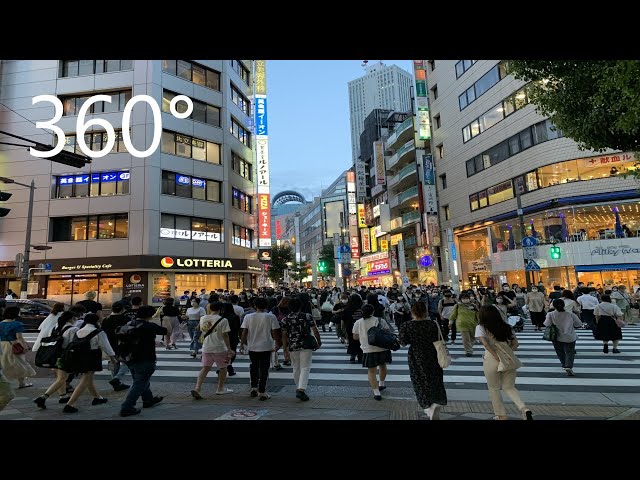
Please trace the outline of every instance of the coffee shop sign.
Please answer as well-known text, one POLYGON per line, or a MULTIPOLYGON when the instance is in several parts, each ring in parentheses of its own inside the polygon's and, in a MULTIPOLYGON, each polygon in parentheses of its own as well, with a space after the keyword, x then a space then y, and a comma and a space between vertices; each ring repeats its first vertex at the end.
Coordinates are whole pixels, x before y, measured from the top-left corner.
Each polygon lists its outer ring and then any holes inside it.
POLYGON ((60 270, 107 270, 112 268, 113 264, 100 264, 90 265, 81 264, 77 265, 62 265, 60 270))
POLYGON ((621 246, 598 247, 594 248, 591 252, 591 256, 598 255, 610 255, 615 257, 621 254, 625 255, 630 254, 640 254, 640 248, 633 248, 627 245, 619 245, 621 246))

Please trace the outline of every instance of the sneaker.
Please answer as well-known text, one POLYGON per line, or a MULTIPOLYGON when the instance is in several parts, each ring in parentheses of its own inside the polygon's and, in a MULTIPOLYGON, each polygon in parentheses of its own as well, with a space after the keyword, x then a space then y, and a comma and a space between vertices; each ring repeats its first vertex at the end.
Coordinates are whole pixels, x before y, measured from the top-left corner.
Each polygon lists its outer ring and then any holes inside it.
POLYGON ((568 376, 572 376, 571 377, 575 376, 575 375, 572 369, 570 368, 565 368, 565 370, 568 376))
POLYGON ((227 372, 228 376, 232 376, 236 375, 235 369, 234 369, 232 365, 228 365, 227 368, 227 372))
POLYGON ((121 391, 126 390, 130 388, 130 385, 128 385, 120 383, 119 385, 115 386, 114 387, 114 391, 118 392, 121 391))
POLYGON ((287 366, 291 366, 291 361, 289 360, 285 360, 284 362, 283 360, 283 365, 287 366))
POLYGON ((120 416, 122 417, 126 417, 136 415, 141 413, 141 409, 135 408, 131 410, 121 410, 120 412, 120 416))
POLYGON ((609 349, 608 350, 608 345, 605 344, 603 347, 603 353, 606 353, 604 354, 608 353, 609 349))
POLYGON ((384 386, 379 386, 378 389, 380 391, 382 391, 386 389, 388 387, 384 386))
POLYGON ((113 379, 112 379, 108 382, 114 389, 122 382, 119 379, 115 378, 113 379))
POLYGON ((67 404, 64 408, 63 411, 65 413, 77 413, 78 411, 78 409, 72 406, 67 404))
POLYGON ((222 395, 229 394, 233 393, 233 390, 228 388, 223 388, 225 389, 216 391, 216 395, 222 395))
POLYGON ((302 401, 307 401, 310 399, 307 394, 303 391, 302 390, 298 390, 296 393, 296 398, 300 399, 302 401))
POLYGON ((143 408, 150 408, 154 406, 162 401, 164 397, 160 396, 154 396, 151 401, 147 402, 143 402, 143 408))
POLYGON ((613 348, 612 352, 615 354, 619 354, 620 352, 620 350, 616 348, 613 348))
POLYGON ((103 404, 108 402, 108 399, 106 398, 95 398, 92 400, 92 404, 93 406, 103 404))
POLYGON ((382 400, 382 396, 380 395, 374 395, 374 399, 378 401, 381 401, 382 400))
POLYGON ((434 403, 429 408, 429 413, 428 413, 430 420, 440 420, 440 411, 442 407, 441 405, 434 403))
POLYGON ((472 357, 473 355, 473 353, 465 353, 465 356, 468 357, 472 357))
POLYGON ((59 404, 66 404, 70 399, 70 397, 68 396, 63 396, 65 397, 60 397, 58 401, 59 404))
POLYGON ((251 389, 250 393, 250 397, 257 397, 258 395, 257 389, 251 389))
POLYGON ((523 419, 528 421, 532 421, 533 419, 532 413, 531 411, 527 409, 528 410, 524 410, 523 415, 523 419))
POLYGON ((46 404, 45 406, 46 400, 47 399, 43 396, 40 396, 33 400, 34 403, 41 409, 46 409, 46 404))
POLYGON ((191 390, 191 395, 194 399, 199 400, 200 400, 203 398, 200 393, 196 390, 191 390))

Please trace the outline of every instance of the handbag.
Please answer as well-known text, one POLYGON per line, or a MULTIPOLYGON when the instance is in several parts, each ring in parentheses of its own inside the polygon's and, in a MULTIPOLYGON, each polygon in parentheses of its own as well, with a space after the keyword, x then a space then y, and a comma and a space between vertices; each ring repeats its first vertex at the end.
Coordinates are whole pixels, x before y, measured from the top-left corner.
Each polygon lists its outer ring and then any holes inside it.
POLYGON ((400 345, 396 335, 388 329, 381 327, 380 322, 380 318, 378 318, 376 325, 372 326, 367 332, 367 338, 369 345, 375 346, 393 351, 397 351, 400 347, 400 345))
POLYGON ((25 353, 25 349, 23 345, 21 343, 17 342, 12 344, 12 353, 15 355, 20 355, 25 353))
POLYGON ((546 327, 543 334, 543 339, 547 341, 551 341, 552 342, 557 340, 558 332, 557 328, 554 324, 550 324, 552 325, 546 327))
POLYGON ((502 372, 511 370, 515 370, 521 367, 522 365, 521 361, 518 358, 513 351, 510 345, 506 342, 495 342, 494 347, 498 356, 499 360, 498 367, 498 372, 502 372))
MULTIPOLYGON (((319 344, 310 326, 307 325, 307 330, 303 338, 302 343, 303 349, 316 350, 319 348, 319 344)), ((307 319, 308 321, 308 314, 307 319)))
POLYGON ((433 342, 434 347, 436 350, 438 362, 439 366, 444 369, 450 366, 452 360, 449 354, 440 326, 437 321, 433 320, 436 325, 438 330, 438 336, 439 340, 433 342))
POLYGON ((312 317, 314 321, 319 322, 321 319, 322 318, 320 310, 319 310, 315 307, 313 307, 312 310, 312 317))
POLYGON ((329 299, 327 299, 322 305, 321 307, 321 311, 326 312, 332 312, 333 310, 333 304, 331 303, 329 299))
POLYGON ((628 324, 621 318, 617 316, 613 317, 613 318, 616 324, 620 329, 628 324))

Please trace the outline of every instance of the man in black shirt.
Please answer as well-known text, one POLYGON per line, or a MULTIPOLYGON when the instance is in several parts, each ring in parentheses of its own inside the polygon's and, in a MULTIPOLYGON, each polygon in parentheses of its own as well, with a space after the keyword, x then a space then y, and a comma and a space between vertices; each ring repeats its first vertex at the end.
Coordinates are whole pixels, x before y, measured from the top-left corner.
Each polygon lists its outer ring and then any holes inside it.
MULTIPOLYGON (((121 302, 115 302, 112 306, 112 313, 105 319, 101 322, 101 327, 106 334, 110 344, 115 352, 117 358, 119 351, 118 340, 116 334, 117 328, 127 323, 130 319, 123 314, 124 306, 121 302)), ((109 382, 116 391, 123 391, 131 387, 122 383, 122 379, 129 370, 128 366, 123 362, 117 361, 112 367, 112 378, 109 382)))
POLYGON ((103 318, 102 311, 103 308, 101 304, 95 301, 96 295, 96 291, 89 291, 85 293, 85 299, 76 303, 82 305, 85 309, 87 313, 96 313, 101 320, 103 318))
POLYGON ((133 352, 132 359, 127 363, 133 378, 133 384, 126 398, 121 407, 120 416, 125 417, 138 414, 142 411, 135 407, 138 398, 142 396, 143 408, 150 408, 163 400, 162 396, 153 396, 150 387, 150 379, 155 370, 156 361, 155 340, 156 335, 167 335, 167 329, 149 321, 157 309, 151 306, 142 306, 136 310, 138 318, 129 323, 136 328, 135 334, 138 341, 133 352))

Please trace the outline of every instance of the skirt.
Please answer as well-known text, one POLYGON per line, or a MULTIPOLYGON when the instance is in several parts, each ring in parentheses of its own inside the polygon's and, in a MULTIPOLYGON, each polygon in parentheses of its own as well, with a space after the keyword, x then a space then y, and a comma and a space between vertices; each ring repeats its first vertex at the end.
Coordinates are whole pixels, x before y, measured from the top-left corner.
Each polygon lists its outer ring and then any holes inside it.
POLYGON ((546 314, 544 311, 540 312, 534 312, 530 311, 529 314, 530 312, 531 321, 534 326, 543 326, 544 322, 546 318, 546 314))
POLYGON ((384 350, 386 351, 368 353, 364 353, 362 366, 366 368, 371 368, 379 366, 383 364, 391 363, 392 361, 391 350, 384 350))
POLYGON ((595 340, 609 341, 622 339, 622 332, 621 328, 617 326, 614 319, 610 316, 601 316, 597 324, 594 333, 595 340))
POLYGON ((0 364, 2 368, 2 372, 7 379, 14 379, 18 380, 23 378, 36 376, 36 373, 32 366, 26 361, 26 354, 15 355, 12 351, 12 342, 6 341, 0 342, 2 351, 0 358, 0 364))

